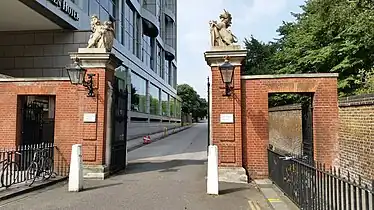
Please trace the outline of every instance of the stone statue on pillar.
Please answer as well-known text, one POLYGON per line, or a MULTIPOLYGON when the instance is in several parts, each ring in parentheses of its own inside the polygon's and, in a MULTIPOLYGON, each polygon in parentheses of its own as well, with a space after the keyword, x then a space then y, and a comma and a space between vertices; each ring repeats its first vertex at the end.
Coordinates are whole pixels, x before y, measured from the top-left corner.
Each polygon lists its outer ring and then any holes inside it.
POLYGON ((237 38, 228 28, 231 26, 232 22, 232 17, 230 13, 225 10, 224 9, 224 13, 223 13, 219 16, 220 20, 220 22, 214 21, 210 21, 209 23, 210 25, 211 43, 212 46, 220 46, 218 47, 225 46, 232 46, 233 44, 238 42, 237 38))
POLYGON ((92 34, 91 34, 89 39, 87 48, 104 48, 107 52, 111 52, 113 45, 113 41, 115 37, 115 32, 113 27, 113 23, 110 21, 104 21, 102 24, 98 17, 94 15, 94 16, 91 17, 91 28, 92 34))

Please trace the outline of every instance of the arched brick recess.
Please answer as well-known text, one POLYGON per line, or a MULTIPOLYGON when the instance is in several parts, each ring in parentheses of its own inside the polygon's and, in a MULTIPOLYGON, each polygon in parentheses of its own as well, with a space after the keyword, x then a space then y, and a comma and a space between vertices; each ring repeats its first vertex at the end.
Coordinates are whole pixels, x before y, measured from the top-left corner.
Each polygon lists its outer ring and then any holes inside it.
POLYGON ((338 146, 338 109, 337 86, 337 79, 335 74, 304 74, 299 75, 286 75, 264 76, 242 76, 242 107, 243 153, 243 165, 248 172, 251 178, 264 178, 268 176, 267 148, 269 140, 268 127, 268 93, 314 93, 313 102, 313 125, 314 147, 315 159, 328 165, 338 166, 338 160, 337 154, 338 146))

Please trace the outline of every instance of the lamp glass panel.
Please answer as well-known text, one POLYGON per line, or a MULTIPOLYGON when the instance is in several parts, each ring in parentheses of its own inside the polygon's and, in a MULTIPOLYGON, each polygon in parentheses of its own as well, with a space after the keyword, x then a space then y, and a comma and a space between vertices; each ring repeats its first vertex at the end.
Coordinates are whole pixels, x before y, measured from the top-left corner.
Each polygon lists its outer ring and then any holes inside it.
POLYGON ((86 72, 86 70, 79 68, 69 68, 67 69, 68 75, 72 84, 83 84, 84 79, 86 72))
POLYGON ((231 68, 222 68, 221 71, 222 79, 224 83, 231 83, 233 75, 233 69, 231 68))

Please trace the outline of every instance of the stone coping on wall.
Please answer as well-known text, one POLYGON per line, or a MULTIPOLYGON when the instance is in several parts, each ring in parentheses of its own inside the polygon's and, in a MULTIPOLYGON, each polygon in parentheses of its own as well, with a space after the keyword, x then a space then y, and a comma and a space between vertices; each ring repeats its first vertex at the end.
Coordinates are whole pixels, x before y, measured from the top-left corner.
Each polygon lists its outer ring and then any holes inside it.
POLYGON ((358 106, 363 106, 374 105, 374 94, 364 94, 362 95, 358 95, 354 96, 344 97, 339 99, 339 107, 343 107, 358 106))
POLYGON ((8 78, 15 78, 13 77, 8 75, 2 74, 0 74, 0 79, 6 78, 10 79, 8 78))
POLYGON ((13 77, 7 78, 1 78, 0 76, 0 82, 35 82, 52 81, 69 81, 71 80, 67 77, 47 77, 25 78, 17 78, 13 77))
POLYGON ((338 73, 309 73, 305 74, 286 74, 268 75, 244 75, 240 78, 245 80, 264 79, 273 79, 292 78, 336 78, 338 77, 338 73))
POLYGON ((289 104, 291 105, 287 105, 272 107, 267 110, 270 112, 286 111, 300 110, 302 109, 301 104, 289 104))

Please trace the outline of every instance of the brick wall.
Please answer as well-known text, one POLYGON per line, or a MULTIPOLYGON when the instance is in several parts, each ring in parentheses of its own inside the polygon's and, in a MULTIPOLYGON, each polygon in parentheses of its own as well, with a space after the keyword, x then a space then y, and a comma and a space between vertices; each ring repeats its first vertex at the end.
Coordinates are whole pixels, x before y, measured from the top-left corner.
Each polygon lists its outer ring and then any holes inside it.
POLYGON ((68 76, 64 68, 66 65, 71 63, 68 53, 71 52, 76 52, 79 47, 86 47, 89 36, 88 32, 81 31, 71 32, 73 31, 53 30, 48 31, 6 32, 0 32, 0 73, 17 77, 59 77, 68 76))
POLYGON ((242 127, 241 122, 241 74, 240 76, 241 66, 236 66, 234 70, 234 75, 232 84, 235 88, 231 97, 223 96, 225 90, 218 67, 212 67, 212 132, 213 144, 218 145, 219 155, 219 166, 230 167, 242 167, 242 140, 241 131, 242 127), (226 124, 220 123, 220 114, 234 114, 234 123, 226 124))
POLYGON ((76 128, 79 127, 79 119, 77 114, 79 111, 78 107, 79 97, 79 93, 75 87, 71 85, 69 81, 47 81, 45 82, 0 82, 0 115, 5 117, 0 118, 0 131, 1 147, 12 147, 16 146, 16 142, 20 141, 20 135, 21 131, 16 129, 19 127, 17 116, 17 112, 19 115, 20 104, 18 95, 29 95, 33 94, 40 95, 52 95, 56 96, 55 127, 55 143, 64 155, 65 159, 70 160, 70 152, 72 144, 79 142, 80 134, 76 128))
POLYGON ((340 166, 344 175, 349 170, 356 180, 358 180, 358 175, 361 175, 364 182, 371 184, 370 179, 374 179, 374 94, 366 95, 344 98, 340 99, 339 107, 340 127, 339 131, 340 151, 340 166))
POLYGON ((314 141, 315 150, 314 155, 317 161, 324 162, 328 165, 338 165, 339 160, 338 155, 339 146, 337 137, 338 131, 338 120, 337 83, 337 78, 333 77, 322 77, 314 78, 310 76, 290 77, 286 77, 263 78, 249 77, 242 81, 242 96, 243 104, 242 108, 243 122, 243 160, 245 168, 251 173, 252 178, 264 178, 268 176, 267 149, 269 142, 268 117, 268 93, 314 93, 313 103, 314 107, 313 117, 314 141))
POLYGON ((300 104, 296 104, 294 105, 279 106, 277 107, 269 108, 269 120, 268 124, 269 128, 269 143, 277 150, 288 153, 297 154, 301 154, 302 142, 302 110, 300 104))
POLYGON ((1 142, 0 147, 13 147, 20 143, 21 134, 20 125, 20 107, 20 100, 18 96, 25 95, 51 95, 56 97, 55 112, 55 121, 54 142, 62 154, 63 158, 69 163, 70 160, 71 146, 78 143, 82 145, 83 160, 85 164, 92 165, 100 165, 105 163, 106 114, 107 81, 112 81, 114 72, 108 71, 104 74, 102 69, 88 69, 88 73, 95 73, 100 76, 94 78, 94 82, 96 89, 96 97, 87 97, 87 91, 84 87, 71 85, 70 81, 61 79, 53 81, 37 81, 34 79, 13 79, 14 81, 7 79, 0 81, 0 117, 0 136, 1 142), (84 113, 96 113, 96 122, 92 123, 84 123, 83 120, 84 113))

